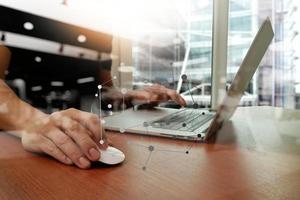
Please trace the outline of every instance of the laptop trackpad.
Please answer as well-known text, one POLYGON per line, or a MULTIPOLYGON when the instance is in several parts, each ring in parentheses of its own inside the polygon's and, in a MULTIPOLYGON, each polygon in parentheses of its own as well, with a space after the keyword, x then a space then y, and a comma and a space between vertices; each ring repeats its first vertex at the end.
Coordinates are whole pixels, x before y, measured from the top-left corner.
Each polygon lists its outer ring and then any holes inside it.
POLYGON ((114 114, 113 116, 105 117, 105 122, 104 127, 109 129, 113 129, 117 130, 121 128, 127 129, 130 128, 143 125, 144 122, 148 122, 160 118, 164 116, 175 112, 179 110, 177 109, 173 109, 167 108, 169 109, 161 108, 154 108, 156 109, 146 110, 140 110, 136 111, 132 109, 129 109, 120 113, 114 114))

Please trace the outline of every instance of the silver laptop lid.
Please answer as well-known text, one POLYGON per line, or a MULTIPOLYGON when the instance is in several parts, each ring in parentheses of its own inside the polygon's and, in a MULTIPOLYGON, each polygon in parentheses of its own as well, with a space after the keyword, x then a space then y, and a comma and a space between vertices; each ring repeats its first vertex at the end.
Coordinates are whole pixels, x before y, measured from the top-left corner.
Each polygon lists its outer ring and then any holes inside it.
POLYGON ((206 142, 210 137, 214 135, 221 126, 223 122, 231 117, 235 111, 243 94, 252 78, 271 42, 274 36, 274 33, 272 27, 271 22, 268 17, 262 24, 253 41, 241 65, 226 95, 218 109, 215 117, 211 125, 206 134, 205 138, 206 142))

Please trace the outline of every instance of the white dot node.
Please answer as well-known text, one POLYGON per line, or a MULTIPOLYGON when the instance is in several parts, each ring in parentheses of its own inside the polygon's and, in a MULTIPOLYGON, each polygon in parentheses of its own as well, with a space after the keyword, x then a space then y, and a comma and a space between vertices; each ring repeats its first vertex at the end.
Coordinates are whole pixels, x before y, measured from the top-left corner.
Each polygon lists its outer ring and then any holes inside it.
POLYGON ((98 89, 102 89, 102 85, 98 85, 98 89))
POLYGON ((110 109, 113 107, 111 106, 113 105, 109 104, 106 106, 110 109))
POLYGON ((100 142, 99 142, 101 145, 104 144, 104 140, 100 140, 100 142))
POLYGON ((124 133, 125 131, 125 129, 124 128, 120 128, 120 133, 124 133))
POLYGON ((126 88, 122 88, 121 91, 121 92, 124 96, 127 92, 127 89, 126 88))

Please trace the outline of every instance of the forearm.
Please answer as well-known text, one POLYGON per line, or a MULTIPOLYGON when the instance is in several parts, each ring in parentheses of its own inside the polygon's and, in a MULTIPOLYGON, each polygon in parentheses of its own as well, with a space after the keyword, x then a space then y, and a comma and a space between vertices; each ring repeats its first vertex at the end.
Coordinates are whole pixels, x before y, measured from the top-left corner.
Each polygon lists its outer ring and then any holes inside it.
POLYGON ((17 136, 21 137, 21 133, 23 129, 24 130, 38 119, 46 115, 42 112, 35 108, 18 98, 15 94, 6 84, 1 78, 0 80, 0 129, 8 131, 14 131, 16 136, 17 136))

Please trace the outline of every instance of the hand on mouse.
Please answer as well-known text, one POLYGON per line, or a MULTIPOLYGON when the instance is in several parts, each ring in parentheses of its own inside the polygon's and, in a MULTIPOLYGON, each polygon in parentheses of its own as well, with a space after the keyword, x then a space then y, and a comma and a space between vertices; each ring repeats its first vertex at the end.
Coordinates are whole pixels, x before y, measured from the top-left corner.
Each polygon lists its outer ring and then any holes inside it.
POLYGON ((50 115, 46 115, 42 118, 26 127, 22 134, 22 143, 25 149, 32 152, 41 153, 45 153, 53 157, 63 163, 69 165, 74 164, 80 168, 90 168, 91 161, 95 161, 99 160, 100 156, 99 148, 104 149, 108 147, 107 141, 104 130, 100 125, 98 116, 93 114, 73 109, 69 109, 64 111, 56 112, 50 115), (101 129, 102 131, 102 139, 106 142, 102 145, 98 144, 101 139, 101 129))

